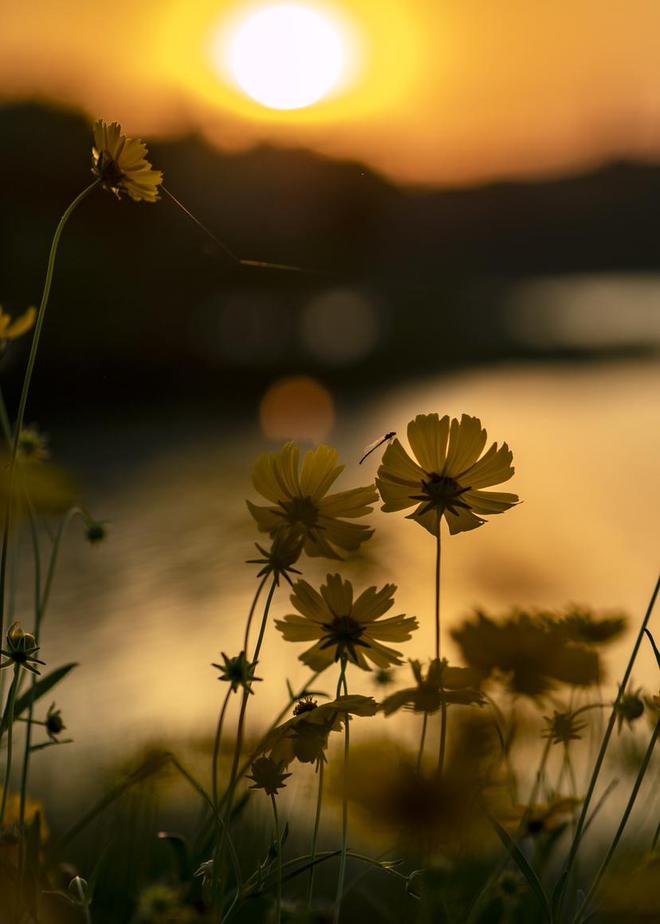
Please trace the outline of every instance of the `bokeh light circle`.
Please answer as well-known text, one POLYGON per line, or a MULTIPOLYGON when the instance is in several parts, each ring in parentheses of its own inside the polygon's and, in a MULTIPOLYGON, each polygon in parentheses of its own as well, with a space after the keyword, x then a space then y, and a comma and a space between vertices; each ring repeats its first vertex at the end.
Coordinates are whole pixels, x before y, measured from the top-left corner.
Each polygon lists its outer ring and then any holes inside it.
POLYGON ((334 401, 326 388, 313 378, 305 376, 296 376, 278 380, 270 386, 261 401, 259 413, 261 427, 265 436, 272 440, 287 440, 291 439, 318 442, 326 438, 332 429, 335 418, 334 401))

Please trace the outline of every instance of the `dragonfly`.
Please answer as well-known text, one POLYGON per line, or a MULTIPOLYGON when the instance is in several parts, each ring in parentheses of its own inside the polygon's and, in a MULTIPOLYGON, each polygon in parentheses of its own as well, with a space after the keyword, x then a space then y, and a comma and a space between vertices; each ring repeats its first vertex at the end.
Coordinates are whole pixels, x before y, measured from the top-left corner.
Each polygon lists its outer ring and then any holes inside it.
POLYGON ((366 458, 380 446, 387 442, 389 443, 396 435, 396 431, 392 431, 387 433, 382 437, 365 447, 363 455, 358 464, 362 464, 366 458))

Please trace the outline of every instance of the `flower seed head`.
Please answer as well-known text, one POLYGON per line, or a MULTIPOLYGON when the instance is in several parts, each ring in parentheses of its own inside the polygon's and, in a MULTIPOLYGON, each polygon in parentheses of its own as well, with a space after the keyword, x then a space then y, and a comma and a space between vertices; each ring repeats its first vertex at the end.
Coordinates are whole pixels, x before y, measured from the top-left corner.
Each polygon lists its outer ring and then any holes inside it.
POLYGON ((263 789, 268 796, 277 795, 279 789, 286 787, 285 780, 292 774, 284 772, 284 765, 279 762, 275 762, 271 757, 259 757, 253 763, 251 767, 251 774, 247 777, 253 781, 252 789, 263 789))

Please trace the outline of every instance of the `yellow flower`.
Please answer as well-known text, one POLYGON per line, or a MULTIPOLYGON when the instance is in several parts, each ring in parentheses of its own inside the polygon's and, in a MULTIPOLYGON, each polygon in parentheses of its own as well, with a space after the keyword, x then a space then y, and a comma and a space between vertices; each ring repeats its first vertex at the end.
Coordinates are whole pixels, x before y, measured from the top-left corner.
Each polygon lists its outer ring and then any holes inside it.
POLYGON ((396 585, 388 584, 379 590, 375 587, 370 587, 354 600, 352 584, 337 574, 327 576, 327 583, 321 586, 319 593, 303 580, 297 581, 290 599, 299 614, 289 614, 275 624, 287 641, 300 641, 319 640, 299 657, 301 661, 315 671, 323 670, 333 662, 345 658, 365 670, 370 670, 367 658, 379 668, 402 663, 399 652, 380 643, 380 639, 389 642, 402 642, 410 639, 412 631, 418 627, 417 620, 402 614, 383 619, 379 619, 392 606, 396 585))
POLYGON ((358 716, 374 716, 377 710, 377 705, 373 698, 360 695, 346 695, 319 706, 311 697, 302 698, 294 708, 293 717, 271 731, 265 738, 260 750, 269 752, 269 756, 277 763, 287 766, 295 759, 303 763, 320 763, 325 761, 324 752, 328 745, 329 734, 333 731, 341 731, 346 714, 358 716))
POLYGON ((273 505, 257 506, 248 501, 247 505, 260 530, 273 536, 284 529, 304 542, 304 551, 311 556, 322 556, 335 559, 341 558, 340 552, 353 552, 374 533, 368 527, 345 521, 362 517, 371 513, 378 496, 374 486, 356 488, 329 495, 328 491, 345 467, 338 464, 338 452, 324 444, 306 453, 300 469, 299 464, 300 449, 293 443, 287 443, 279 453, 262 455, 256 461, 252 476, 254 488, 273 505))
POLYGON ((94 144, 92 151, 93 165, 92 172, 102 180, 103 187, 111 191, 120 199, 123 192, 135 201, 155 202, 159 198, 158 187, 162 182, 163 176, 162 172, 154 169, 146 158, 148 151, 143 142, 123 135, 119 124, 115 121, 109 124, 99 119, 93 126, 94 144))
POLYGON ((417 660, 410 660, 411 667, 416 685, 393 693, 382 702, 381 709, 387 716, 403 708, 407 708, 419 713, 435 713, 443 705, 456 704, 467 705, 483 703, 484 698, 478 687, 482 677, 478 671, 468 668, 450 667, 446 659, 433 659, 430 663, 425 677, 422 671, 421 663, 417 660))
POLYGON ((23 315, 12 321, 11 315, 5 313, 0 305, 0 351, 5 349, 9 341, 17 339, 30 330, 33 326, 36 320, 37 312, 35 308, 31 307, 26 310, 23 315))
POLYGON ((501 492, 484 492, 482 488, 507 481, 514 473, 512 454, 505 442, 499 449, 495 442, 482 457, 487 435, 478 418, 462 415, 461 420, 431 414, 419 415, 407 425, 408 440, 417 462, 406 452, 397 438, 385 450, 376 481, 383 503, 383 511, 390 512, 417 507, 409 516, 434 535, 438 534, 440 520, 444 515, 451 534, 476 528, 485 522, 481 515, 501 513, 519 502, 518 495, 501 492))

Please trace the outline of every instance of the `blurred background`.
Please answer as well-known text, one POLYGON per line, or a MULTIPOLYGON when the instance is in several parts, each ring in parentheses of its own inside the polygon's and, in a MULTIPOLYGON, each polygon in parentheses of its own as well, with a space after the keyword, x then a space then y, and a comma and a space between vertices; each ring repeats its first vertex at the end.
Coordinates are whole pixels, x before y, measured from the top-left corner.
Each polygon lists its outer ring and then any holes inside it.
MULTIPOLYGON (((149 736, 194 735, 211 726, 221 692, 208 662, 237 649, 254 579, 250 558, 256 534, 245 507, 253 458, 289 438, 334 444, 348 465, 339 488, 369 482, 378 466, 377 454, 358 467, 364 445, 422 412, 478 415, 494 440, 507 440, 514 452, 521 506, 445 546, 443 617, 448 627, 480 605, 497 613, 512 605, 555 607, 570 601, 629 612, 636 624, 652 589, 657 565, 660 303, 660 7, 652 0, 491 3, 487 0, 301 1, 332 29, 330 76, 312 101, 269 97, 286 62, 291 32, 269 31, 267 43, 237 60, 237 34, 269 3, 116 0, 112 10, 76 0, 35 0, 4 10, 0 44, 0 302, 14 316, 39 299, 52 232, 65 206, 90 180, 91 123, 97 118, 121 121, 128 134, 146 139, 153 165, 164 171, 166 187, 216 236, 242 258, 292 265, 302 271, 240 267, 167 196, 154 206, 121 201, 99 190, 74 214, 64 234, 27 417, 49 434, 53 457, 73 470, 94 514, 109 524, 108 541, 90 550, 74 529, 54 591, 42 648, 49 665, 74 659, 82 664, 58 697, 75 743, 42 768, 79 784, 85 752, 101 758, 149 736)), ((419 616, 421 627, 405 656, 428 657, 432 637, 432 541, 416 524, 374 512, 375 538, 346 570, 357 582, 395 580, 400 610, 419 616)), ((270 632, 262 671, 275 694, 304 677, 294 649, 270 632)), ((14 343, 0 361, 1 384, 11 409, 16 405, 26 357, 26 342, 14 343)), ((28 570, 19 580, 18 608, 30 605, 28 570)), ((652 682, 652 662, 644 652, 635 680, 652 682)), ((318 53, 294 87, 309 89, 318 53)), ((629 634, 613 657, 610 680, 630 643, 629 634)), ((322 577, 325 566, 312 563, 305 576, 322 577)), ((280 593, 275 615, 287 612, 286 592, 280 593)), ((369 679, 355 679, 355 688, 373 692, 369 679)))

